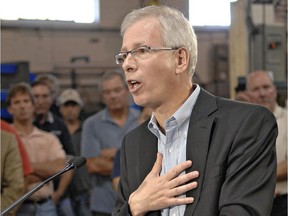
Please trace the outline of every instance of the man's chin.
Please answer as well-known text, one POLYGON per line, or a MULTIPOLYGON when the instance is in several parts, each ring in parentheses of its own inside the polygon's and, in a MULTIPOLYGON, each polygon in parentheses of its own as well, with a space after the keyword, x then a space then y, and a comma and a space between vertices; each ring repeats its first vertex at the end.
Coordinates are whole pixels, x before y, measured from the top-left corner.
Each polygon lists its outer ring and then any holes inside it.
POLYGON ((66 119, 69 121, 73 121, 77 119, 75 116, 68 116, 66 119))
POLYGON ((40 116, 42 116, 46 114, 46 112, 42 111, 41 112, 37 111, 36 113, 35 111, 35 115, 40 116))
POLYGON ((43 119, 46 115, 47 114, 39 113, 35 113, 35 114, 36 119, 40 120, 38 119, 43 119))
POLYGON ((272 105, 269 103, 263 103, 259 104, 269 109, 270 110, 272 110, 273 105, 272 105))
POLYGON ((138 98, 132 98, 134 99, 134 103, 138 105, 138 106, 145 107, 150 106, 147 104, 149 104, 147 100, 145 100, 138 98))
POLYGON ((31 117, 23 116, 19 116, 17 119, 16 117, 14 118, 18 120, 17 121, 21 122, 25 122, 31 120, 31 117))

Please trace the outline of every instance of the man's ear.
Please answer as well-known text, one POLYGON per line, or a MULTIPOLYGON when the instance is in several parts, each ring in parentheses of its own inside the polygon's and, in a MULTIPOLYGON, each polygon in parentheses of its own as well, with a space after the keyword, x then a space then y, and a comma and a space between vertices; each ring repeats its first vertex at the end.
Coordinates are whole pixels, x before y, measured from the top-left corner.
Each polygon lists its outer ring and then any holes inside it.
POLYGON ((182 47, 178 49, 175 54, 176 56, 176 75, 180 74, 184 72, 186 73, 188 68, 189 62, 189 54, 188 50, 184 47, 182 47))

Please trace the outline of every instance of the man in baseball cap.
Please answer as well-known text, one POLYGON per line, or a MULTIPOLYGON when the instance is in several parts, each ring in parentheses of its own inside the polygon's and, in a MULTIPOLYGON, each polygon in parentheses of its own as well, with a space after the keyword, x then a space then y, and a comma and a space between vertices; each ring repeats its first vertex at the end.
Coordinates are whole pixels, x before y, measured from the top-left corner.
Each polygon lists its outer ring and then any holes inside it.
POLYGON ((59 98, 60 105, 64 105, 68 103, 73 103, 73 102, 79 105, 81 109, 83 106, 83 102, 80 97, 80 95, 77 90, 73 89, 67 89, 65 90, 61 93, 61 94, 59 98))
MULTIPOLYGON (((76 156, 80 156, 82 127, 82 122, 80 116, 81 109, 83 108, 83 102, 80 97, 80 95, 77 90, 73 89, 65 89, 61 94, 59 98, 60 106, 60 112, 62 116, 64 121, 66 124, 69 131, 71 137, 74 150, 76 156)), ((71 200, 72 206, 74 210, 75 215, 79 215, 92 216, 88 205, 89 201, 89 195, 90 185, 89 176, 85 165, 78 170, 74 174, 73 178, 69 186, 69 193, 71 200)))

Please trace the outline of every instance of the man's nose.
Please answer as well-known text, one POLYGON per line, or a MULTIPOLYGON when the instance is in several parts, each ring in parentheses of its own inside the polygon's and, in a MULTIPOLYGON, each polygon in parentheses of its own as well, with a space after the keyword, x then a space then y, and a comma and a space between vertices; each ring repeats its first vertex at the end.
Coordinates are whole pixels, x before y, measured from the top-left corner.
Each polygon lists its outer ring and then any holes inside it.
POLYGON ((122 65, 122 69, 126 72, 129 72, 133 70, 136 66, 136 62, 134 58, 131 53, 128 53, 127 56, 122 65))
POLYGON ((268 91, 263 88, 262 88, 260 89, 259 90, 259 95, 262 96, 266 96, 267 92, 268 91))

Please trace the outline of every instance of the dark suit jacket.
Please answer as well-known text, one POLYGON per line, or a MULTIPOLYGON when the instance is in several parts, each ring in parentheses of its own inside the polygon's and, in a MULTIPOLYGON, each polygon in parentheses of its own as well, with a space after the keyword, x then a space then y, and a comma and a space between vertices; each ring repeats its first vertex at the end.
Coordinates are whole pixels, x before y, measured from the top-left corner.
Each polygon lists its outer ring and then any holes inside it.
MULTIPOLYGON (((197 188, 188 192, 185 196, 193 196, 195 199, 194 203, 186 206, 185 215, 202 216, 215 216, 219 215, 236 216, 268 216, 272 205, 276 179, 276 163, 275 142, 277 135, 277 124, 273 114, 267 109, 263 107, 229 100, 222 98, 216 97, 201 89, 190 119, 187 141, 186 160, 192 160, 193 164, 186 172, 198 170, 200 174, 197 180, 198 184, 197 188)), ((129 215, 129 207, 127 202, 131 193, 137 189, 152 168, 156 160, 157 146, 157 138, 147 129, 148 120, 125 137, 121 150, 121 177, 116 204, 112 215, 125 216, 129 215)), ((160 211, 153 211, 146 215, 161 215, 160 211)))

